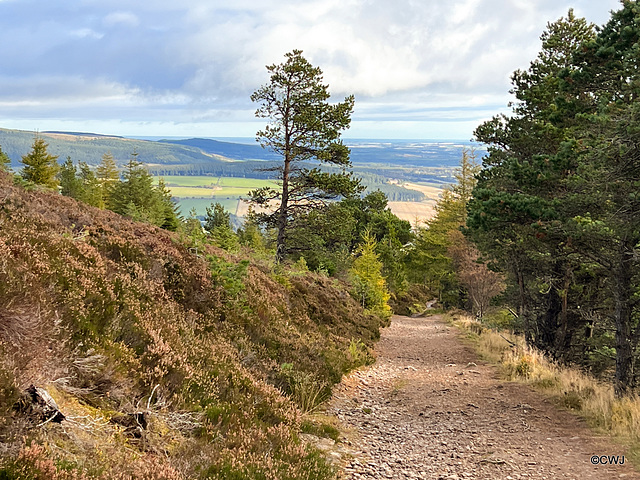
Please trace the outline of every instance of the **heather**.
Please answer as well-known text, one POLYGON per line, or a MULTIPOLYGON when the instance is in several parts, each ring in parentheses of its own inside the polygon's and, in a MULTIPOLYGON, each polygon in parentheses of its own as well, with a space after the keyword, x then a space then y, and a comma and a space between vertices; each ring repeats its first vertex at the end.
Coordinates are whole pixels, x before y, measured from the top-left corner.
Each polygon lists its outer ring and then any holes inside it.
POLYGON ((0 447, 3 451, 0 478, 143 478, 147 479, 216 478, 312 479, 333 478, 333 469, 319 452, 301 442, 299 432, 306 413, 317 408, 345 372, 372 360, 369 350, 378 335, 381 319, 364 311, 339 280, 297 269, 255 260, 246 248, 232 254, 205 243, 192 248, 193 239, 94 208, 45 189, 15 186, 10 176, 0 172, 0 447), (21 394, 31 384, 46 388, 67 418, 60 423, 35 421, 13 409, 21 394), (120 420, 135 413, 144 414, 145 426, 128 426, 120 420))

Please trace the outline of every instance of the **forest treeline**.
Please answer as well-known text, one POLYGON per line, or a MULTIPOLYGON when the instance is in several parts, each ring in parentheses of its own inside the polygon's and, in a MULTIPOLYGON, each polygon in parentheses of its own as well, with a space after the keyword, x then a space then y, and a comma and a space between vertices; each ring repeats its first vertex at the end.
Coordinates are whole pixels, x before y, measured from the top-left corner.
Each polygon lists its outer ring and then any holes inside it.
POLYGON ((520 328, 529 342, 560 361, 582 364, 598 375, 613 372, 617 396, 633 392, 638 382, 638 342, 640 338, 640 102, 640 77, 638 49, 640 44, 640 6, 634 1, 625 1, 604 26, 598 28, 571 12, 548 27, 542 36, 542 50, 527 70, 517 71, 512 76, 514 99, 512 113, 495 117, 476 128, 475 137, 490 147, 468 205, 466 236, 473 241, 493 268, 505 274, 507 289, 503 298, 515 307, 520 328))
MULTIPOLYGON (((441 260, 446 251, 427 252, 431 247, 430 242, 442 243, 442 238, 425 240, 424 236, 433 235, 433 225, 412 225, 394 215, 388 207, 388 201, 402 198, 379 188, 369 193, 352 195, 323 205, 298 217, 291 223, 286 261, 301 268, 353 281, 353 293, 365 307, 386 317, 390 311, 389 302, 405 313, 420 310, 433 293, 438 294, 444 284, 457 283, 450 279, 452 272, 429 273, 433 268, 450 268, 450 260, 443 260, 449 267, 434 267, 431 262, 441 260), (360 257, 368 258, 369 265, 364 266, 360 257)), ((134 220, 146 222, 180 234, 196 249, 211 244, 233 253, 269 259, 275 254, 275 230, 261 227, 254 214, 249 216, 240 228, 234 228, 230 214, 219 204, 211 204, 204 218, 197 219, 192 211, 182 216, 162 180, 156 185, 148 169, 133 153, 123 169, 118 168, 111 153, 103 155, 100 164, 94 168, 83 162, 75 163, 69 157, 63 162, 49 153, 44 139, 36 138, 29 153, 23 156, 21 174, 14 174, 15 181, 25 186, 39 185, 51 188, 94 207, 111 210, 134 220)), ((451 200, 457 195, 457 186, 445 193, 443 201, 452 205, 441 206, 441 215, 453 215, 445 222, 458 228, 464 223, 464 204, 451 200)), ((472 182, 469 170, 456 174, 457 181, 472 182)), ((10 170, 8 157, 1 153, 3 169, 10 170)), ((471 165, 472 159, 465 153, 462 164, 465 169, 471 165)), ((442 299, 449 304, 461 304, 445 295, 442 299)), ((442 235, 449 235, 445 227, 442 235)))

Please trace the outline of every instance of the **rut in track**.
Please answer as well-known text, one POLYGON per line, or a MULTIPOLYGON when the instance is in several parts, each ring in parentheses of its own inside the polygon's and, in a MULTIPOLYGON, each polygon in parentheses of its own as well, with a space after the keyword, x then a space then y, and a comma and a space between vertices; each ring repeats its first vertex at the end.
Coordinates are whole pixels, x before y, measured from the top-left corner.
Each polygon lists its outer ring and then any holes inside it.
POLYGON ((624 455, 622 448, 595 436, 579 418, 561 410, 525 385, 498 380, 495 368, 480 361, 470 348, 462 343, 455 328, 443 323, 441 317, 415 318, 394 316, 390 327, 385 328, 377 348, 377 363, 370 368, 351 373, 336 390, 327 412, 338 417, 353 434, 347 442, 352 455, 346 461, 341 474, 344 479, 399 479, 414 478, 437 479, 595 479, 602 480, 618 478, 640 479, 626 460, 624 465, 592 465, 592 455, 624 455))

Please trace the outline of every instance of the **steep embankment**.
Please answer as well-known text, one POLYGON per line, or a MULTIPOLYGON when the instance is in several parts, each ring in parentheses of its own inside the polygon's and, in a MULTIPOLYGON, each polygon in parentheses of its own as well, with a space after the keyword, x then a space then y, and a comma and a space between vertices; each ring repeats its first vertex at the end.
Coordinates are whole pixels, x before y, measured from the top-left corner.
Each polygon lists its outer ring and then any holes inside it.
POLYGON ((194 478, 263 478, 268 479, 327 478, 332 475, 322 456, 299 441, 300 409, 327 395, 344 372, 368 360, 368 349, 378 336, 379 320, 365 314, 337 282, 311 274, 273 273, 268 267, 249 264, 213 248, 190 251, 187 239, 151 226, 129 221, 108 211, 97 210, 51 192, 29 191, 12 185, 10 177, 0 173, 0 445, 2 478, 134 478, 157 479, 194 478), (26 388, 33 385, 47 389, 67 419, 57 424, 32 406, 14 407, 26 388))

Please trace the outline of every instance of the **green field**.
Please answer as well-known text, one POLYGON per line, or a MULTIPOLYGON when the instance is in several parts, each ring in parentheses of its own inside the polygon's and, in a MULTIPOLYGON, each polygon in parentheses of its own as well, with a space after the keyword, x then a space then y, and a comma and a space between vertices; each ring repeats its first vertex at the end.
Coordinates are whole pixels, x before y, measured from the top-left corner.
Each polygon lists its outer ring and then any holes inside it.
MULTIPOLYGON (((276 182, 270 180, 235 177, 189 176, 163 176, 164 181, 167 187, 178 201, 182 215, 186 216, 194 207, 197 215, 206 215, 206 208, 213 203, 221 203, 229 212, 236 214, 240 198, 246 198, 250 190, 267 186, 276 187, 276 182)), ((155 177, 156 184, 160 177, 155 177)))
POLYGON ((206 208, 210 206, 213 203, 221 203, 227 211, 235 215, 237 212, 239 202, 239 198, 220 198, 217 197, 213 198, 177 198, 180 211, 182 216, 187 217, 191 209, 195 208, 196 212, 196 215, 206 215, 206 208))

